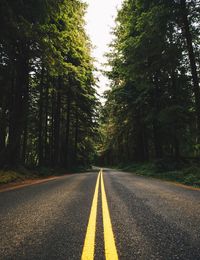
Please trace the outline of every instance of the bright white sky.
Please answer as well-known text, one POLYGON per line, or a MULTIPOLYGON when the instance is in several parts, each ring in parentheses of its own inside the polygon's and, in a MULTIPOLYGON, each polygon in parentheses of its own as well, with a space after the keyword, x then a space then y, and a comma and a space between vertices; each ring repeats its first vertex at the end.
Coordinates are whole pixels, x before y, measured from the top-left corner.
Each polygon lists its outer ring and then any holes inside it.
MULTIPOLYGON (((123 0, 84 0, 89 5, 87 10, 86 19, 86 28, 92 42, 95 47, 93 51, 93 55, 97 62, 96 66, 99 70, 103 68, 101 64, 106 62, 104 55, 109 50, 108 45, 112 40, 112 36, 111 31, 115 24, 114 21, 117 14, 117 9, 119 9, 123 0)), ((99 85, 99 94, 102 94, 108 87, 108 79, 103 76, 99 71, 98 76, 100 81, 98 85, 99 85)))

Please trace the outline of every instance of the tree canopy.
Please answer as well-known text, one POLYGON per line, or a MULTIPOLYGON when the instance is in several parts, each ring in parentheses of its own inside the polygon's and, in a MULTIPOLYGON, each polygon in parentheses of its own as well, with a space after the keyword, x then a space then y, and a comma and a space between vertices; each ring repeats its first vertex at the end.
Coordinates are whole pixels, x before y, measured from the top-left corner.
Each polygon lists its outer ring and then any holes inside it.
POLYGON ((200 127, 199 64, 199 29, 200 1, 172 0, 168 1, 156 0, 151 1, 141 0, 125 0, 118 14, 114 31, 115 38, 111 45, 112 52, 108 54, 110 69, 107 74, 111 81, 111 89, 105 93, 107 100, 102 110, 101 125, 101 132, 102 140, 100 161, 107 164, 129 163, 135 161, 143 161, 168 157, 178 160, 184 157, 199 157, 200 139, 200 127))
POLYGON ((57 1, 49 0, 20 1, 2 0, 0 4, 0 25, 1 29, 0 42, 0 83, 1 87, 0 104, 0 167, 14 167, 21 164, 31 166, 72 167, 76 165, 86 165, 90 164, 93 152, 93 144, 96 133, 96 110, 98 102, 96 97, 95 80, 93 75, 94 67, 91 55, 91 44, 85 32, 84 14, 87 6, 80 0, 61 0, 57 1))
POLYGON ((200 64, 199 31, 200 1, 174 0, 167 1, 161 0, 124 0, 122 7, 118 12, 111 50, 107 55, 110 69, 106 73, 111 83, 110 90, 105 93, 106 103, 101 109, 99 118, 99 104, 95 87, 96 83, 94 75, 95 68, 91 54, 91 43, 85 31, 85 24, 84 17, 87 5, 79 0, 62 0, 56 1, 50 0, 22 1, 2 0, 0 4, 0 84, 1 88, 0 103, 0 168, 15 167, 19 165, 32 166, 45 166, 70 168, 80 165, 89 165, 92 161, 98 148, 100 162, 106 164, 127 163, 137 161, 159 160, 167 157, 174 158, 177 162, 182 158, 200 157, 200 97, 199 82, 200 64))

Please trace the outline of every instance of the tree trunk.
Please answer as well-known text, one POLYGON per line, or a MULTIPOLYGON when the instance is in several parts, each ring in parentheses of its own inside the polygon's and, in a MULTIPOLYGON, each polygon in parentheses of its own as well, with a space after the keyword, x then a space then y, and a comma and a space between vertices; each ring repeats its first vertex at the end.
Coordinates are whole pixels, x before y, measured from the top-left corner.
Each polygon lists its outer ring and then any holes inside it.
POLYGON ((70 168, 70 157, 69 144, 70 126, 71 110, 71 100, 70 93, 71 95, 70 88, 68 92, 67 103, 67 110, 66 127, 66 139, 65 143, 66 147, 66 159, 65 164, 67 168, 70 168))
POLYGON ((51 99, 51 129, 50 134, 51 132, 50 137, 50 154, 51 166, 54 166, 54 153, 55 155, 54 150, 55 147, 54 142, 54 126, 55 118, 54 120, 55 116, 55 94, 56 93, 52 92, 51 99))
POLYGON ((160 133, 160 127, 157 121, 158 120, 154 120, 153 125, 153 134, 154 140, 155 154, 155 158, 158 159, 162 158, 163 156, 163 151, 161 142, 160 133))
POLYGON ((0 107, 1 107, 0 114, 0 154, 3 151, 5 151, 6 145, 5 141, 6 137, 6 112, 5 101, 5 97, 2 97, 2 101, 0 107))
POLYGON ((44 160, 43 149, 43 113, 44 107, 43 109, 44 103, 44 70, 44 66, 42 63, 41 76, 39 88, 39 113, 38 118, 39 116, 38 129, 38 153, 39 165, 42 165, 44 160))
POLYGON ((49 103, 49 86, 50 82, 49 81, 49 77, 48 77, 45 93, 45 122, 44 135, 45 151, 45 164, 48 164, 49 162, 49 144, 48 139, 49 141, 48 123, 48 119, 49 103))
POLYGON ((74 165, 78 164, 77 163, 77 156, 78 142, 78 134, 79 130, 78 126, 79 128, 78 119, 78 109, 76 106, 76 110, 75 114, 76 118, 75 127, 75 135, 74 150, 74 165))
POLYGON ((198 133, 197 142, 200 143, 200 99, 199 80, 197 70, 197 68, 194 51, 192 40, 192 36, 190 30, 190 26, 188 18, 188 11, 185 0, 180 0, 180 8, 183 27, 184 34, 186 39, 188 52, 189 56, 191 70, 192 76, 194 93, 195 97, 196 113, 197 123, 197 127, 198 133))
POLYGON ((159 159, 163 157, 162 137, 161 134, 161 128, 159 120, 160 104, 159 84, 158 79, 158 74, 154 75, 154 81, 153 79, 154 86, 153 95, 152 97, 154 109, 153 122, 153 136, 155 151, 155 155, 156 159, 159 159))
MULTIPOLYGON (((173 146, 173 154, 174 158, 178 161, 180 158, 180 145, 178 131, 177 123, 178 121, 178 117, 177 119, 173 124, 173 138, 172 142, 173 146)), ((178 103, 178 99, 177 86, 175 73, 173 69, 171 71, 171 81, 172 89, 173 97, 172 95, 173 101, 173 105, 177 105, 178 103)))
POLYGON ((28 124, 27 119, 24 125, 23 134, 22 152, 22 160, 23 164, 26 164, 26 158, 27 150, 28 134, 28 124))
POLYGON ((26 164, 27 145, 28 139, 28 124, 29 106, 29 78, 28 76, 28 80, 25 87, 23 97, 23 109, 24 113, 23 126, 23 135, 22 152, 22 160, 23 164, 26 164))
POLYGON ((143 122, 142 121, 142 117, 141 112, 142 111, 138 110, 136 116, 136 123, 135 127, 136 131, 136 150, 135 159, 138 161, 142 162, 147 160, 148 158, 148 150, 147 145, 148 145, 145 132, 145 127, 143 122))
POLYGON ((24 109, 23 105, 24 101, 24 91, 28 88, 29 76, 29 63, 27 47, 26 44, 24 47, 20 45, 20 52, 17 57, 16 68, 16 81, 14 85, 13 86, 13 100, 11 104, 10 111, 9 129, 8 148, 8 164, 10 167, 14 167, 18 165, 20 163, 21 145, 21 139, 23 131, 24 113, 24 109))
POLYGON ((54 166, 55 166, 59 165, 60 161, 60 125, 61 107, 61 97, 62 79, 59 77, 57 81, 57 85, 56 102, 56 108, 54 118, 54 153, 54 166))

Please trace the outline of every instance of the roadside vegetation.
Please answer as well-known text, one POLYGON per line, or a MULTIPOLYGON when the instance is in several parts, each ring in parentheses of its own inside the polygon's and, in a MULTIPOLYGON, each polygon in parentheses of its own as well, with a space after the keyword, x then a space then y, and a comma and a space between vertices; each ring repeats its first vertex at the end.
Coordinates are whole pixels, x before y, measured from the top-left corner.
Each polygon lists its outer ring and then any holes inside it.
POLYGON ((28 169, 24 167, 18 167, 18 168, 11 170, 7 170, 5 169, 0 171, 0 186, 6 184, 11 183, 15 184, 28 180, 42 179, 54 176, 62 175, 67 173, 65 169, 59 169, 42 167, 33 169, 34 168, 28 169))
POLYGON ((32 178, 32 176, 25 174, 27 175, 20 174, 19 172, 13 171, 0 171, 0 185, 1 185, 9 183, 17 182, 22 181, 27 179, 25 178, 32 178))
POLYGON ((1 0, 0 5, 0 110, 0 167, 2 171, 0 175, 1 182, 23 178, 27 173, 29 177, 28 170, 21 174, 21 167, 29 169, 39 176, 44 175, 46 176, 52 171, 48 169, 64 169, 71 172, 81 167, 85 168, 90 165, 94 152, 94 142, 97 130, 96 120, 98 103, 96 95, 93 60, 91 56, 91 44, 85 32, 85 24, 84 17, 87 6, 82 1, 74 0, 52 1, 52 0, 22 1, 1 0))
POLYGON ((173 162, 169 162, 164 161, 166 162, 160 162, 154 163, 150 162, 146 163, 137 163, 129 165, 124 165, 118 166, 118 168, 123 170, 124 171, 131 172, 135 174, 144 176, 149 177, 157 178, 159 179, 177 182, 187 185, 193 186, 196 187, 200 187, 200 166, 194 165, 188 166, 184 165, 180 166, 175 169, 174 168, 173 162))
POLYGON ((99 145, 99 165, 130 165, 126 169, 140 174, 178 181, 188 184, 199 185, 200 133, 200 88, 199 84, 200 70, 200 1, 175 0, 163 1, 125 0, 118 14, 114 31, 114 39, 111 45, 111 52, 107 54, 109 61, 110 69, 106 73, 111 82, 111 88, 105 92, 106 101, 101 113, 101 124, 100 128, 101 138, 99 145))
POLYGON ((84 166, 74 167, 69 170, 65 168, 59 168, 61 167, 55 168, 43 167, 29 168, 29 169, 22 166, 12 170, 8 170, 4 169, 5 170, 0 170, 0 186, 6 184, 13 183, 11 184, 16 184, 29 180, 41 179, 45 179, 49 177, 54 177, 59 176, 84 172, 91 171, 91 166, 86 167, 84 166))
POLYGON ((32 172, 38 176, 47 176, 56 172, 75 172, 85 169, 94 163, 101 165, 129 165, 127 169, 141 174, 179 181, 188 184, 199 185, 200 135, 200 0, 172 0, 166 1, 124 0, 121 8, 118 12, 111 50, 107 55, 109 70, 105 73, 110 81, 110 89, 105 92, 105 105, 101 106, 97 98, 94 61, 91 55, 91 44, 85 31, 84 17, 87 6, 82 0, 67 0, 57 1, 49 0, 23 1, 1 0, 0 5, 0 160, 0 178, 4 183, 22 178, 32 172), (21 171, 22 167, 28 171, 21 171))

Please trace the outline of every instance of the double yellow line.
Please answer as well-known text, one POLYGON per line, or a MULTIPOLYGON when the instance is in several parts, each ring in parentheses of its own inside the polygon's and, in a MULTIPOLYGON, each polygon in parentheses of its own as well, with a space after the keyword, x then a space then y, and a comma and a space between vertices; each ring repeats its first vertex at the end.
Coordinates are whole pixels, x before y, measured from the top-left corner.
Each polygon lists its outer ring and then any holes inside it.
POLYGON ((103 170, 100 170, 97 180, 93 199, 90 215, 87 230, 81 259, 84 260, 94 260, 95 240, 96 229, 97 209, 98 199, 99 183, 101 183, 101 187, 102 209, 103 216, 104 238, 104 243, 106 260, 118 260, 118 256, 115 243, 110 216, 106 195, 103 176, 103 170))

